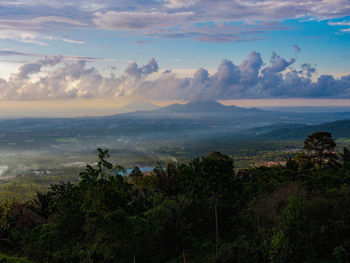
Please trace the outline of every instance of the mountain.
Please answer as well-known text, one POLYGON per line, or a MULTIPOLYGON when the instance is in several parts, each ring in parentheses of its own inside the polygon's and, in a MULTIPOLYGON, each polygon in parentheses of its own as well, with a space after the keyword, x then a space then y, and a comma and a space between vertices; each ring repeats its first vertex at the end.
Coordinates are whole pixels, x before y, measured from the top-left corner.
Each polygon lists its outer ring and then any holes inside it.
POLYGON ((270 106, 272 107, 263 106, 262 109, 266 110, 282 112, 286 112, 305 113, 333 113, 346 112, 350 112, 350 107, 346 106, 296 106, 292 107, 284 106, 270 106))
POLYGON ((304 128, 308 127, 308 125, 299 123, 278 123, 276 124, 268 125, 260 127, 255 127, 251 129, 247 130, 247 133, 255 135, 265 134, 271 132, 279 130, 286 129, 292 130, 293 129, 304 128))
POLYGON ((253 112, 262 111, 262 110, 255 108, 248 109, 246 108, 242 108, 234 106, 226 106, 216 101, 193 101, 195 102, 190 102, 186 104, 173 104, 159 109, 154 112, 163 113, 223 113, 244 112, 253 112))
POLYGON ((245 108, 233 106, 226 106, 216 101, 195 101, 184 104, 175 104, 149 111, 139 111, 126 113, 105 117, 107 119, 135 120, 141 124, 145 121, 146 124, 156 122, 161 125, 169 121, 176 127, 182 127, 188 130, 199 125, 203 129, 215 131, 216 130, 226 130, 227 132, 240 131, 245 131, 246 135, 254 135, 287 128, 303 128, 302 125, 318 125, 322 123, 347 119, 350 119, 350 112, 320 113, 305 113, 285 112, 271 111, 254 108, 245 108), (256 127, 268 126, 269 125, 283 125, 279 127, 266 127, 256 131, 246 131, 256 127), (184 125, 184 120, 191 122, 184 125), (176 125, 174 121, 180 122, 176 125))
POLYGON ((144 101, 134 101, 119 109, 119 113, 125 113, 139 111, 150 111, 158 109, 159 107, 151 103, 144 101))
POLYGON ((330 132, 335 139, 342 137, 349 138, 350 136, 350 120, 342 120, 340 121, 331 122, 318 125, 308 126, 297 128, 286 128, 280 129, 265 133, 260 135, 261 138, 268 139, 275 139, 279 140, 292 139, 302 139, 313 132, 322 131, 330 132))

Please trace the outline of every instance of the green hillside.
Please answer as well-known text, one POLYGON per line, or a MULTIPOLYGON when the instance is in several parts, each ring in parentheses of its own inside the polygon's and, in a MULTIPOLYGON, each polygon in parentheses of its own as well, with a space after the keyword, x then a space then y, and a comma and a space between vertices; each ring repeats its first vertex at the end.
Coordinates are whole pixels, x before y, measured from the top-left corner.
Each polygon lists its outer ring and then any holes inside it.
POLYGON ((312 126, 307 126, 299 128, 285 128, 265 133, 260 135, 261 138, 268 139, 280 140, 291 139, 301 139, 305 138, 309 134, 319 131, 326 131, 331 133, 335 139, 340 138, 350 138, 350 120, 341 120, 343 121, 338 121, 312 126))

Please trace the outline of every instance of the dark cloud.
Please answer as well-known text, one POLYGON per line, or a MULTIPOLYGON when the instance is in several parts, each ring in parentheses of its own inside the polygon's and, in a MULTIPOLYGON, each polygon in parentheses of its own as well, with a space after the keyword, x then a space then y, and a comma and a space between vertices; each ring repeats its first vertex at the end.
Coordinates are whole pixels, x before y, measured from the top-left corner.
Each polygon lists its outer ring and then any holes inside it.
POLYGON ((296 53, 298 53, 302 51, 302 50, 299 46, 295 44, 296 45, 293 45, 294 48, 296 53))
POLYGON ((139 78, 143 76, 146 76, 153 73, 158 71, 158 65, 155 59, 153 58, 149 60, 149 62, 141 67, 140 67, 134 62, 130 64, 129 65, 125 70, 124 73, 129 76, 137 78, 139 78))
POLYGON ((141 76, 142 72, 142 68, 139 68, 137 64, 137 63, 134 62, 130 64, 129 65, 124 71, 124 73, 128 75, 129 76, 131 76, 139 78, 141 76))
POLYGON ((28 75, 34 74, 40 72, 42 67, 51 66, 53 66, 61 62, 63 58, 62 56, 54 56, 52 57, 46 57, 43 59, 36 61, 38 62, 24 64, 19 67, 19 70, 16 76, 19 79, 26 79, 30 76, 28 75))
POLYGON ((0 50, 0 56, 31 56, 31 54, 25 53, 20 52, 11 50, 0 50))
POLYGON ((300 74, 304 74, 306 77, 311 78, 312 76, 312 74, 316 73, 316 68, 314 67, 309 63, 306 63, 302 64, 299 71, 297 72, 300 74))
POLYGON ((158 65, 155 59, 153 57, 147 64, 142 67, 142 74, 144 75, 148 75, 158 71, 158 65))
POLYGON ((295 51, 295 57, 297 57, 298 53, 300 53, 302 50, 299 46, 295 44, 294 46, 293 44, 293 47, 295 51))

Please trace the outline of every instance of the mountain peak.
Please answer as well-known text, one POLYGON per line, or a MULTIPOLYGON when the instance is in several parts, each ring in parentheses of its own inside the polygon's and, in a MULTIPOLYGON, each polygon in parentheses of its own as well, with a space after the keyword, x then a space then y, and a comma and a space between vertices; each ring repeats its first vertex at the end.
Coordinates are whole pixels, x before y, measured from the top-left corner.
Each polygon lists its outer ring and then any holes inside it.
POLYGON ((134 101, 121 108, 119 110, 120 113, 124 113, 138 111, 150 111, 158 109, 159 107, 149 102, 145 101, 134 101))
POLYGON ((187 108, 195 110, 196 109, 199 111, 212 111, 226 109, 229 107, 223 105, 220 103, 214 100, 208 100, 206 101, 196 101, 188 102, 187 104, 183 105, 187 108))
POLYGON ((241 112, 250 112, 255 111, 253 112, 262 111, 258 109, 249 109, 237 107, 233 105, 231 106, 227 106, 220 103, 214 100, 209 100, 207 101, 193 101, 189 102, 186 104, 173 104, 156 110, 156 112, 161 113, 194 113, 198 114, 215 113, 226 113, 228 114, 236 112, 236 113, 241 112))
POLYGON ((206 101, 192 101, 185 104, 181 104, 177 103, 169 105, 165 107, 159 108, 155 110, 138 112, 130 113, 136 115, 159 117, 160 116, 178 116, 176 117, 183 116, 181 117, 190 116, 202 116, 206 117, 211 116, 218 114, 218 116, 246 113, 256 113, 262 111, 258 109, 252 109, 242 108, 234 106, 227 106, 220 103, 214 100, 210 100, 206 101))
POLYGON ((226 111, 229 107, 223 105, 213 100, 211 101, 195 101, 189 102, 186 104, 173 104, 163 108, 159 109, 159 111, 167 112, 171 112, 186 113, 186 112, 191 113, 198 113, 213 112, 217 112, 226 111))

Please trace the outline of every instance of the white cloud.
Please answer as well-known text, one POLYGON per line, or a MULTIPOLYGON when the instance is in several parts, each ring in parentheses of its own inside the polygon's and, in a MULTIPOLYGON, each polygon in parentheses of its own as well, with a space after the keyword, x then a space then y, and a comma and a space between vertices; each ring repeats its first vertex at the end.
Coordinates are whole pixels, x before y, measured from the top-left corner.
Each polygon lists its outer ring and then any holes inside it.
POLYGON ((102 75, 96 68, 87 66, 85 61, 81 60, 63 64, 64 56, 45 57, 37 61, 23 64, 18 69, 8 80, 0 79, 0 99, 13 100, 38 100, 76 98, 114 98, 126 96, 139 96, 149 99, 174 100, 202 100, 276 98, 350 98, 350 75, 346 75, 336 78, 330 75, 321 75, 316 81, 312 81, 316 69, 306 62, 298 68, 294 68, 295 58, 287 60, 273 52, 269 64, 263 62, 260 53, 252 51, 248 56, 239 66, 228 60, 223 60, 215 72, 209 73, 206 69, 198 68, 191 77, 180 76, 170 71, 166 71, 161 74, 155 74, 158 70, 158 64, 154 58, 142 66, 132 63, 125 69, 125 73, 117 78, 112 72, 109 76, 102 75))
POLYGON ((27 43, 31 43, 41 45, 46 45, 46 43, 42 41, 42 38, 39 33, 35 32, 26 31, 12 30, 0 30, 0 39, 7 39, 20 42, 27 43))
POLYGON ((194 5, 195 4, 195 0, 165 0, 165 7, 170 8, 187 8, 194 5))
POLYGON ((48 44, 47 42, 50 41, 61 41, 69 43, 78 44, 84 44, 84 41, 77 40, 59 37, 42 34, 34 31, 12 30, 1 30, 0 28, 0 39, 4 39, 25 43, 29 43, 33 44, 42 45, 44 46, 48 44))
POLYGON ((329 22, 328 24, 332 26, 350 26, 350 21, 344 21, 340 22, 329 22))

